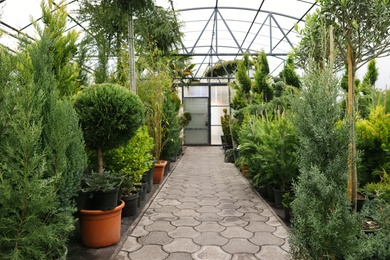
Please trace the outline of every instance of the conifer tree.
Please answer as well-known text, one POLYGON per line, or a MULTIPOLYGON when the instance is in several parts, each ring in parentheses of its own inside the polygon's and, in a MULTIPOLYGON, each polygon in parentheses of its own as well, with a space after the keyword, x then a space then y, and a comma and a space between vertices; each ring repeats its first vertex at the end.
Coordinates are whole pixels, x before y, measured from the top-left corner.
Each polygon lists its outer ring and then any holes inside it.
MULTIPOLYGON (((8 83, 1 87, 3 97, 7 102, 2 103, 3 113, 0 114, 0 136, 2 141, 0 147, 0 187, 2 196, 0 200, 0 242, 2 249, 0 253, 0 259, 56 259, 63 253, 65 244, 74 227, 73 215, 75 208, 72 200, 79 188, 81 176, 86 166, 86 159, 83 139, 76 114, 67 96, 68 92, 61 93, 58 89, 61 84, 63 73, 69 64, 59 62, 57 54, 66 52, 65 47, 57 43, 63 40, 59 34, 53 34, 59 23, 62 27, 61 18, 66 20, 66 16, 57 15, 64 11, 63 7, 53 8, 53 1, 49 0, 49 4, 42 3, 43 12, 53 17, 44 20, 44 28, 36 27, 40 38, 33 42, 24 42, 16 56, 16 60, 8 74, 8 83)), ((69 89, 75 89, 76 81, 68 81, 69 89)))
MULTIPOLYGON (((23 72, 11 79, 9 84, 2 87, 2 91, 9 101, 4 106, 0 115, 2 126, 0 150, 0 194, 0 242, 1 246, 0 259, 52 259, 61 255, 69 234, 73 228, 72 215, 64 211, 59 211, 59 201, 57 197, 57 183, 61 176, 59 172, 54 173, 48 172, 47 149, 42 146, 42 136, 44 129, 43 110, 46 96, 44 91, 27 76, 20 81, 19 77, 23 76, 23 72)), ((23 59, 28 60, 28 56, 22 55, 23 59)))
POLYGON ((257 93, 262 95, 262 101, 264 102, 268 102, 272 100, 273 98, 273 90, 271 86, 268 82, 269 76, 269 67, 265 52, 261 51, 259 54, 257 59, 256 70, 254 77, 255 77, 255 83, 253 87, 253 92, 257 93))
POLYGON ((359 229, 357 220, 351 210, 346 184, 348 179, 348 170, 347 166, 348 156, 348 122, 340 122, 340 106, 337 101, 338 95, 340 90, 338 81, 332 78, 329 70, 318 71, 314 70, 304 78, 301 94, 292 101, 293 123, 300 140, 300 174, 297 182, 293 185, 296 198, 292 203, 292 208, 294 216, 292 227, 292 234, 290 238, 291 252, 293 259, 335 259, 339 257, 347 257, 354 250, 356 239, 359 229))

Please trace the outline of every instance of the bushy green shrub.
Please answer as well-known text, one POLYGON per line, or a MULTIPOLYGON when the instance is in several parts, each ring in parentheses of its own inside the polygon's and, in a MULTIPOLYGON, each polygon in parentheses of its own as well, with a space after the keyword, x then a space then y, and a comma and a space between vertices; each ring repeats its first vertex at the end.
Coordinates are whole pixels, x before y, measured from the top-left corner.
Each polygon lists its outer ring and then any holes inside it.
POLYGON ((86 145, 91 149, 97 150, 98 160, 98 172, 103 172, 103 150, 111 149, 127 143, 135 134, 137 130, 144 122, 145 117, 144 112, 144 107, 138 96, 127 89, 118 85, 112 84, 104 83, 86 88, 75 96, 74 106, 78 114, 86 145))
MULTIPOLYGON (((140 182, 143 174, 149 170, 152 166, 153 162, 153 158, 151 152, 153 145, 153 139, 149 136, 148 131, 146 126, 141 126, 137 131, 135 135, 130 140, 126 145, 107 151, 105 155, 105 168, 113 172, 124 174, 125 178, 130 178, 134 182, 140 182)), ((128 188, 121 186, 126 190, 131 188, 131 184, 126 179, 123 184, 130 184, 128 188)))
POLYGON ((176 91, 172 90, 166 93, 163 106, 163 110, 164 118, 162 126, 164 129, 163 136, 163 140, 164 146, 161 153, 161 158, 165 160, 171 161, 175 160, 179 152, 182 142, 180 135, 182 127, 179 123, 179 118, 178 114, 181 106, 179 98, 176 91))
POLYGON ((365 190, 371 194, 385 201, 390 204, 390 177, 387 172, 384 170, 381 172, 377 174, 380 175, 380 181, 375 183, 369 183, 365 186, 365 190))
POLYGON ((275 119, 269 120, 264 117, 252 115, 248 115, 241 127, 239 134, 240 150, 239 154, 241 163, 249 166, 249 178, 253 178, 256 185, 273 184, 279 189, 286 190, 290 188, 293 179, 297 177, 298 173, 298 162, 297 153, 298 139, 291 123, 286 116, 282 115, 275 119))
POLYGON ((390 203, 378 197, 371 200, 366 199, 361 215, 362 216, 361 220, 362 226, 366 221, 366 216, 368 216, 374 221, 377 226, 376 228, 367 232, 360 232, 357 242, 355 246, 355 252, 347 259, 356 260, 385 260, 390 259, 390 252, 389 248, 390 240, 390 203))
POLYGON ((358 166, 359 166, 358 176, 359 184, 362 186, 370 182, 378 182, 380 179, 380 175, 374 172, 379 172, 383 169, 386 171, 390 171, 390 114, 386 113, 383 106, 377 105, 375 109, 371 109, 368 118, 363 120, 358 120, 356 124, 357 134, 357 148, 362 151, 361 159, 358 166))

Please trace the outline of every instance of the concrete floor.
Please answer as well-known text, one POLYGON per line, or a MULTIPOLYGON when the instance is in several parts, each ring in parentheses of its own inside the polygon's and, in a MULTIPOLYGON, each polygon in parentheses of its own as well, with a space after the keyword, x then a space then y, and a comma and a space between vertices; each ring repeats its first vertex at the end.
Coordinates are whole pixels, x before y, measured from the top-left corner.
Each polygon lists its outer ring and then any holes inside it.
MULTIPOLYGON (((288 256, 289 247, 288 242, 288 228, 264 199, 259 196, 252 188, 248 182, 231 163, 225 163, 223 151, 219 146, 210 146, 206 147, 187 147, 184 155, 177 164, 172 172, 152 197, 142 213, 125 231, 120 243, 112 251, 111 259, 123 260, 128 259, 136 260, 203 259, 217 260, 260 259, 267 259, 271 260, 284 259, 288 256)), ((92 259, 109 259, 98 254, 92 259)))

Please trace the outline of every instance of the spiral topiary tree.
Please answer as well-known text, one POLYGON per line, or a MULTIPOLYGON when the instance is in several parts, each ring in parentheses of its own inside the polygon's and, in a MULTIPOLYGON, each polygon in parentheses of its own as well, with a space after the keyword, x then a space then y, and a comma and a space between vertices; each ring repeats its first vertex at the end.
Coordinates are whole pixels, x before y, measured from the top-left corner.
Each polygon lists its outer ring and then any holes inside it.
POLYGON ((145 119, 144 114, 144 108, 143 104, 137 95, 125 88, 115 84, 103 83, 86 88, 75 97, 74 105, 80 119, 81 128, 82 128, 86 146, 97 151, 98 172, 101 173, 103 170, 103 151, 110 149, 115 148, 127 143, 135 134, 138 128, 143 124, 145 119))

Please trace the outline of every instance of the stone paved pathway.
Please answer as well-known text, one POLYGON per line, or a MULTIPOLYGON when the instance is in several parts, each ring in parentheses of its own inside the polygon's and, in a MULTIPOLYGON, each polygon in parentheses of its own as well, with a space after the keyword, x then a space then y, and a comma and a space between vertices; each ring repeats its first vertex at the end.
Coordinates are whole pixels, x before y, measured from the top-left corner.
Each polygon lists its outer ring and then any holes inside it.
POLYGON ((252 189, 246 180, 238 172, 234 165, 223 162, 223 152, 220 147, 188 147, 184 155, 166 181, 136 226, 131 228, 118 249, 112 259, 151 260, 180 260, 193 259, 212 260, 265 259, 274 260, 285 259, 288 254, 289 246, 287 241, 288 233, 285 227, 268 206, 252 189))

